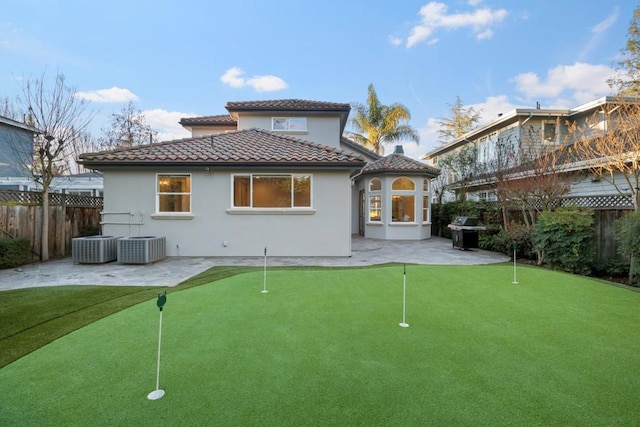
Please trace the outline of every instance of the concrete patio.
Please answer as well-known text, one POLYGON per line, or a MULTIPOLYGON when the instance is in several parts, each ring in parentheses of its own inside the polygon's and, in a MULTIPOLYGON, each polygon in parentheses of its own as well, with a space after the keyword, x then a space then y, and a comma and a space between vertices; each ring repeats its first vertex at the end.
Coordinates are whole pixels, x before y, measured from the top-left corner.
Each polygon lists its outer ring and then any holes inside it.
MULTIPOLYGON (((195 275, 211 267, 233 265, 262 267, 264 263, 264 256, 253 257, 169 257, 152 264, 138 265, 128 265, 115 263, 99 264, 73 264, 71 257, 42 263, 36 263, 13 269, 0 270, 0 290, 5 290, 35 287, 71 285, 136 286, 174 286, 195 275)), ((451 240, 436 237, 420 241, 393 241, 365 239, 355 234, 352 238, 352 257, 267 257, 267 266, 320 266, 333 267, 374 265, 396 262, 400 263, 430 265, 473 265, 506 262, 510 259, 503 254, 479 250, 462 251, 453 248, 451 240)))

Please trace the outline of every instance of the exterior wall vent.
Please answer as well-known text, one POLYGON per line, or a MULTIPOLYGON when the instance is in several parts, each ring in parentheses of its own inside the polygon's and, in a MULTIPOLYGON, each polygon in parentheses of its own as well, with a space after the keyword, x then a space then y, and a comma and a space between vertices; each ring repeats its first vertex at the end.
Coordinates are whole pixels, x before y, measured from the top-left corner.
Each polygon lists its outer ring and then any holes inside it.
POLYGON ((125 264, 145 264, 154 262, 162 259, 166 257, 166 238, 153 236, 142 236, 138 237, 122 238, 117 241, 117 262, 125 264))
POLYGON ((117 260, 117 242, 120 237, 106 236, 95 235, 97 236, 92 236, 80 237, 72 239, 72 254, 73 262, 79 264, 94 264, 111 262, 117 260))

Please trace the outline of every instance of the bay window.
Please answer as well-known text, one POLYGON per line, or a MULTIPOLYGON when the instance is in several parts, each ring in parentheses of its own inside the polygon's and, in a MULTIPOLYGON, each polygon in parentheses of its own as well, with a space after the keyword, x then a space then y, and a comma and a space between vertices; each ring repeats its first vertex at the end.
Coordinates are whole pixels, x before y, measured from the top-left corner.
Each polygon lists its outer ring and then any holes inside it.
POLYGON ((369 181, 369 203, 368 208, 369 210, 368 221, 373 222, 382 222, 382 204, 381 193, 382 185, 381 180, 377 178, 374 178, 369 181))
POLYGON ((409 178, 405 177, 401 177, 394 180, 392 184, 392 193, 391 197, 392 205, 392 222, 415 222, 415 183, 409 178))

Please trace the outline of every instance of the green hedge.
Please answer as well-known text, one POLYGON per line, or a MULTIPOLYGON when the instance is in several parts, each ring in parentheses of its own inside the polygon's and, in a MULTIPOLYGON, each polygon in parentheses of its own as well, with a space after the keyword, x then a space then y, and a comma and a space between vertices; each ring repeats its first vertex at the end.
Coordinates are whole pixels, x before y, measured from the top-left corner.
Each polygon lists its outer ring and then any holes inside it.
POLYGON ((0 240, 0 269, 10 268, 26 264, 30 262, 30 242, 26 239, 8 239, 4 240, 0 240))
POLYGON ((522 259, 535 260, 536 256, 532 241, 532 233, 524 224, 511 223, 509 232, 503 229, 490 229, 480 232, 479 248, 483 249, 503 253, 513 258, 513 245, 516 244, 517 253, 517 257, 522 259))
POLYGON ((534 227, 533 234, 533 239, 535 250, 542 251, 544 262, 552 268, 585 275, 589 275, 595 259, 595 231, 593 227, 594 218, 591 210, 580 210, 573 208, 561 208, 555 211, 547 211, 540 214, 534 227))
POLYGON ((640 212, 634 212, 626 215, 615 222, 616 232, 617 252, 628 260, 627 267, 627 271, 629 275, 629 284, 633 286, 640 287, 640 212))

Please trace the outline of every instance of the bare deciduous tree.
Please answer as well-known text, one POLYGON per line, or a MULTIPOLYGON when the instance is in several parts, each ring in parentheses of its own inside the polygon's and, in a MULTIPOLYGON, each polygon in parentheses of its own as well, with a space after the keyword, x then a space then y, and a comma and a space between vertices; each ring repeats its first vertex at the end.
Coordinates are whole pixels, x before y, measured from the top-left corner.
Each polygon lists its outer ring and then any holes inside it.
POLYGON ((22 88, 22 96, 18 98, 17 104, 27 116, 27 122, 37 128, 37 133, 34 137, 33 150, 22 150, 15 152, 22 163, 33 171, 34 178, 42 185, 42 205, 41 260, 46 261, 49 257, 48 245, 49 225, 48 218, 50 185, 54 177, 67 169, 66 157, 69 152, 69 147, 74 147, 94 116, 89 110, 89 105, 87 101, 76 96, 75 89, 67 85, 64 75, 58 73, 52 82, 48 81, 45 72, 38 77, 34 78, 24 78, 22 88))
POLYGON ((147 124, 145 115, 136 105, 132 100, 122 107, 121 111, 111 115, 110 127, 106 129, 102 129, 103 135, 100 139, 101 148, 105 149, 128 148, 153 142, 157 133, 147 124))
POLYGON ((569 124, 570 134, 575 141, 571 148, 576 160, 581 162, 596 176, 612 185, 620 195, 629 199, 633 206, 635 212, 640 212, 640 107, 637 103, 637 99, 619 98, 618 103, 596 113, 581 126, 575 123, 569 124))

